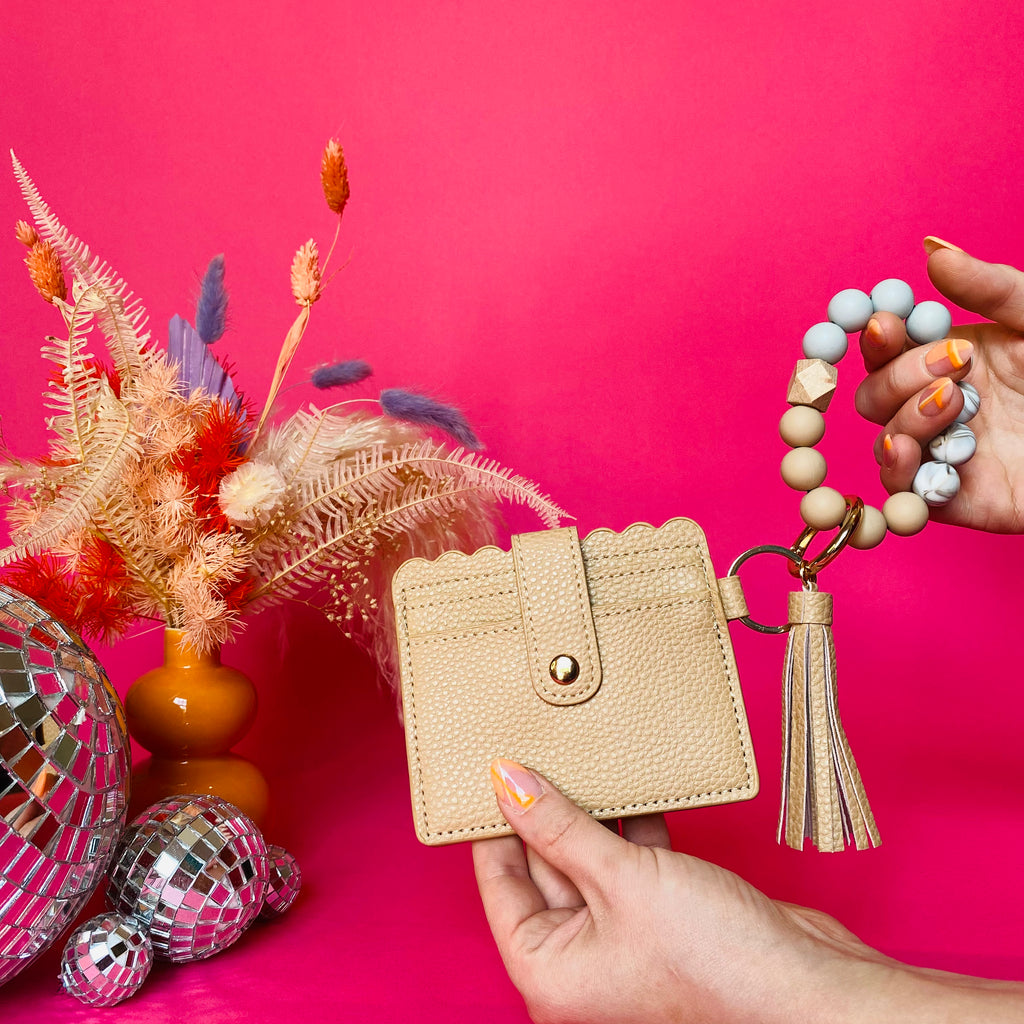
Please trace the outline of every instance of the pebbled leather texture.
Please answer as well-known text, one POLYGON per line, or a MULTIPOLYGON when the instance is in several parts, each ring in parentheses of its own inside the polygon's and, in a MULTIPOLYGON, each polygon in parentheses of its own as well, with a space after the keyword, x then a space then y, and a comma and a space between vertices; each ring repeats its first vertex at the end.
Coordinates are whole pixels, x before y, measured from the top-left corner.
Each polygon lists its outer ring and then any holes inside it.
POLYGON ((758 777, 721 596, 702 531, 695 521, 679 518, 658 528, 638 522, 620 534, 598 529, 580 542, 573 527, 513 537, 513 552, 486 547, 470 555, 449 551, 433 561, 414 559, 400 566, 393 581, 413 815, 418 838, 430 846, 511 833, 495 802, 488 769, 494 757, 507 757, 540 771, 572 799, 601 819, 750 799, 758 792, 758 777), (547 669, 558 654, 576 660, 580 675, 565 684, 556 681, 547 669))

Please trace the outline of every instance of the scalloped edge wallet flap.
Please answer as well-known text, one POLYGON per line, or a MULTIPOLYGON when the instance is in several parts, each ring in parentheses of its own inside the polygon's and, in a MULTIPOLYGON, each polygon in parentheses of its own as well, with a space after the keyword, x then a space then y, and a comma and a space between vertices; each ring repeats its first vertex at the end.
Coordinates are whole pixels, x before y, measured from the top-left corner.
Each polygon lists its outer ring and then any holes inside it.
POLYGON ((449 551, 433 561, 413 559, 400 566, 392 581, 415 832, 424 844, 437 845, 511 833, 495 802, 488 769, 495 757, 509 758, 536 769, 597 818, 613 818, 751 799, 758 791, 758 778, 723 602, 702 530, 692 519, 676 518, 659 528, 638 522, 619 534, 601 528, 580 541, 573 526, 513 536, 511 552, 488 546, 471 555, 449 551))

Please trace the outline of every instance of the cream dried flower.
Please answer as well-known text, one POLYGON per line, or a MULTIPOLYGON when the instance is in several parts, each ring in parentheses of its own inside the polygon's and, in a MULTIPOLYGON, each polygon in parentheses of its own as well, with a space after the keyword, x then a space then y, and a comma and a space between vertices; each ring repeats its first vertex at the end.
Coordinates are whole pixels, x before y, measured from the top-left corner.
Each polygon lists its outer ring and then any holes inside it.
POLYGON ((291 287, 293 295, 300 305, 310 305, 319 298, 321 283, 321 271, 319 263, 319 251, 315 241, 311 239, 298 249, 293 260, 291 271, 291 287))
POLYGON ((219 504, 226 518, 234 524, 244 526, 265 524, 280 505, 286 490, 284 478, 275 466, 258 462, 250 462, 244 464, 223 479, 219 489, 219 504))

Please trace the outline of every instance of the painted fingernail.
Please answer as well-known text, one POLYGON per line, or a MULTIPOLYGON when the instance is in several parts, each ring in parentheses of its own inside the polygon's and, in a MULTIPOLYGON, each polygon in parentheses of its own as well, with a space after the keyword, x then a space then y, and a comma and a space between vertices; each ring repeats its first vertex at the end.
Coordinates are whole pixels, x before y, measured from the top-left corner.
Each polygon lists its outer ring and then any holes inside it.
POLYGON ((965 252, 962 248, 933 235, 928 235, 923 240, 923 245, 925 252, 929 255, 940 249, 945 249, 958 252, 965 252))
POLYGON ((891 434, 886 434, 883 441, 882 457, 883 465, 886 469, 890 469, 894 468, 897 458, 893 440, 891 434))
POLYGON ((509 807, 516 813, 522 813, 531 808, 536 801, 544 794, 538 779, 528 769, 514 761, 499 758, 492 763, 490 770, 492 785, 499 802, 509 807))
POLYGON ((945 409, 951 399, 956 386, 949 378, 941 378, 926 389, 923 393, 918 403, 918 411, 927 416, 937 415, 945 409))
POLYGON ((885 345, 885 336, 880 324, 876 318, 872 317, 868 322, 865 328, 864 333, 865 338, 872 347, 879 348, 885 345))
POLYGON ((973 354, 974 347, 970 342, 964 339, 949 339, 944 342, 937 344, 929 350, 925 358, 925 363, 928 370, 934 377, 944 376, 967 365, 973 354))

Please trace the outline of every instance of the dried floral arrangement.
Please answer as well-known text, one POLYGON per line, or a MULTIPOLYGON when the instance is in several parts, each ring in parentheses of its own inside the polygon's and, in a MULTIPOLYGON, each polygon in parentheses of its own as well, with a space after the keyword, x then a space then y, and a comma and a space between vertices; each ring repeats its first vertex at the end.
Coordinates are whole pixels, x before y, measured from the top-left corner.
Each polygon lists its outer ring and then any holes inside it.
MULTIPOLYGON (((285 337, 262 412, 258 417, 210 346, 224 334, 227 305, 223 257, 213 258, 200 286, 194 326, 179 316, 171 320, 165 349, 146 330, 146 312, 116 273, 58 221, 13 153, 14 171, 35 224, 18 221, 16 237, 29 250, 25 260, 33 285, 60 315, 64 328, 43 345, 43 356, 55 364, 44 396, 51 439, 47 455, 28 459, 3 451, 0 466, 12 542, 0 555, 5 580, 87 635, 110 642, 139 620, 152 619, 183 631, 186 642, 205 651, 232 637, 248 611, 293 599, 314 605, 368 647, 381 633, 391 602, 383 598, 393 570, 404 558, 494 542, 495 511, 500 502, 524 503, 549 526, 565 514, 531 482, 474 453, 478 441, 459 410, 412 392, 388 388, 370 409, 363 400, 299 409, 276 425, 270 421, 283 380, 325 287, 334 242, 325 261, 312 238, 298 249, 291 266, 291 291, 300 311, 285 337), (97 330, 106 346, 105 361, 89 349, 97 330), (435 440, 441 430, 458 443, 435 440)), ((328 208, 336 215, 335 244, 350 191, 344 153, 335 139, 322 151, 321 182, 328 208)), ((317 369, 311 382, 322 389, 348 385, 369 376, 369 366, 357 359, 317 369)), ((385 640, 374 653, 386 664, 390 647, 385 640)))

